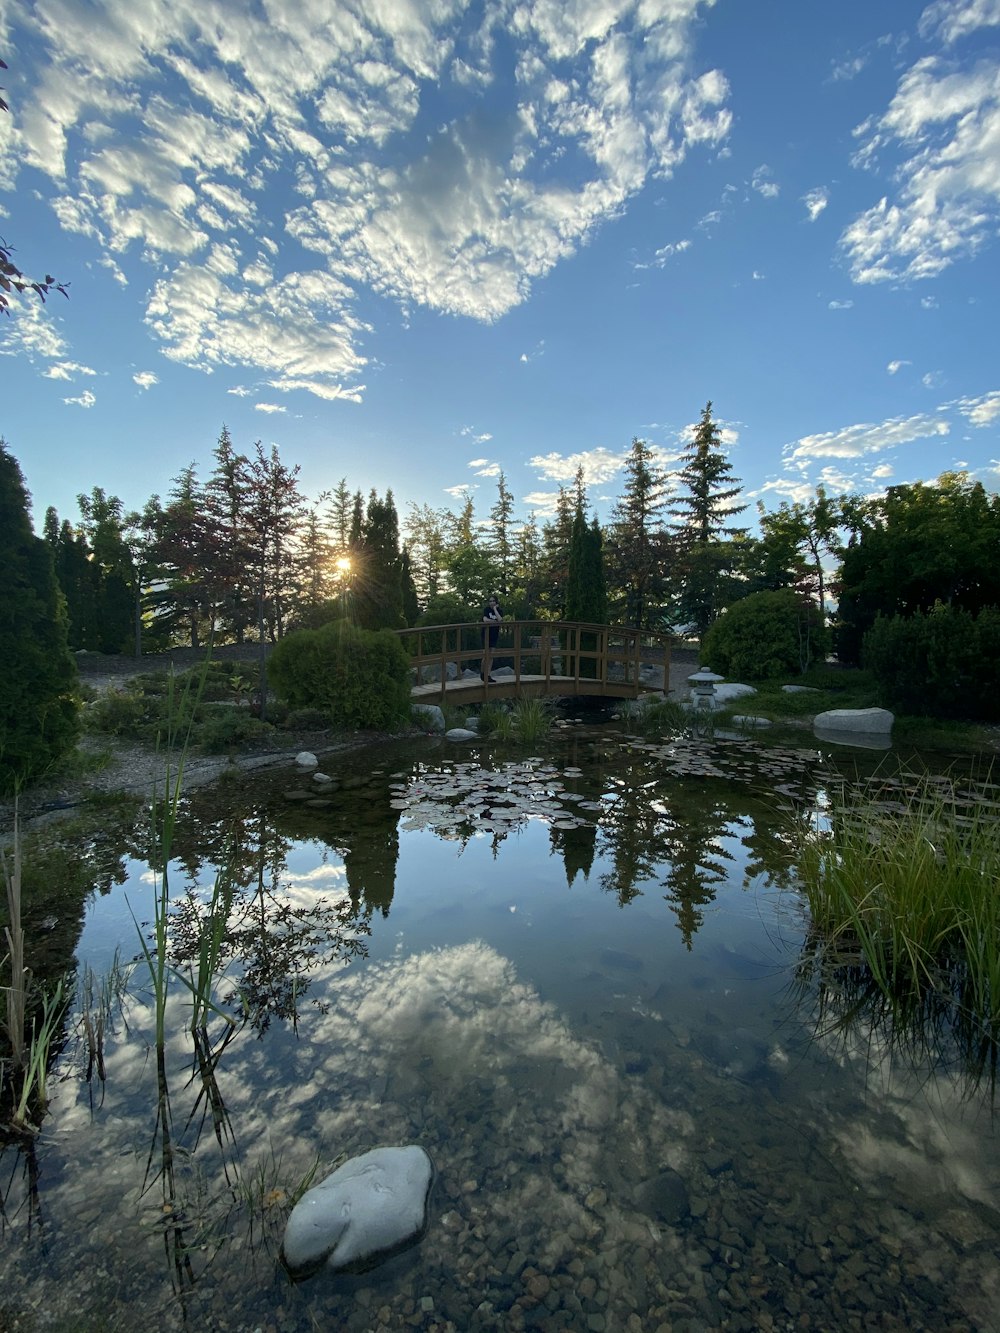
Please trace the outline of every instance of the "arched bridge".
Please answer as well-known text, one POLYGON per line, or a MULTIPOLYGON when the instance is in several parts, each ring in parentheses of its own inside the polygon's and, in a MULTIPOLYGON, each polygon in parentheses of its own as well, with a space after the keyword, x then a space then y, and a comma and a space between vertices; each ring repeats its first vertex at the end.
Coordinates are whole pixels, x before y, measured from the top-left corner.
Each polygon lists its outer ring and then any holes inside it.
POLYGON ((397 631, 409 654, 415 678, 410 694, 415 702, 449 702, 469 704, 515 697, 550 696, 605 696, 635 700, 642 693, 663 690, 669 680, 670 635, 578 621, 503 621, 493 653, 488 680, 481 679, 484 652, 482 623, 477 622, 418 628, 397 631))

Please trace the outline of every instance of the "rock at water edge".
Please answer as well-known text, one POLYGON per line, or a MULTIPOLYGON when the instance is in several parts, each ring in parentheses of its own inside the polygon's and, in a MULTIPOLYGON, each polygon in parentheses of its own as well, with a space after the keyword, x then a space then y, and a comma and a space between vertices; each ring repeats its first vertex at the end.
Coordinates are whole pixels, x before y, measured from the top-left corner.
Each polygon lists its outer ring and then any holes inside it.
POLYGON ((344 1163, 318 1185, 307 1191, 294 1207, 287 1221, 282 1247, 283 1260, 293 1277, 307 1276, 323 1266, 334 1272, 361 1272, 420 1240, 426 1227, 428 1198, 433 1177, 433 1162, 422 1147, 411 1146, 377 1148, 344 1163))

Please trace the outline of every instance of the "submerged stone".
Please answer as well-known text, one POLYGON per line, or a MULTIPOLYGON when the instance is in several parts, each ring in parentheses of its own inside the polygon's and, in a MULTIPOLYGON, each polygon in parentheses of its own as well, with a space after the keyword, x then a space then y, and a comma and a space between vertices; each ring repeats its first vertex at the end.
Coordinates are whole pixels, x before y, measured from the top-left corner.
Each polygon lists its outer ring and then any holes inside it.
POLYGON ((466 728, 451 728, 445 734, 445 739, 452 741, 463 741, 477 739, 477 733, 466 728))
POLYGON ((654 1177, 642 1183, 636 1191, 636 1205, 651 1218, 669 1225, 676 1225, 689 1215, 690 1205, 687 1187, 682 1177, 671 1168, 665 1168, 654 1177))
POLYGON ((345 1162, 318 1185, 307 1191, 292 1210, 287 1222, 282 1247, 283 1261, 293 1277, 306 1277, 324 1266, 332 1272, 363 1272, 419 1240, 427 1226, 427 1203, 433 1176, 431 1159, 422 1147, 411 1145, 375 1149, 345 1162))

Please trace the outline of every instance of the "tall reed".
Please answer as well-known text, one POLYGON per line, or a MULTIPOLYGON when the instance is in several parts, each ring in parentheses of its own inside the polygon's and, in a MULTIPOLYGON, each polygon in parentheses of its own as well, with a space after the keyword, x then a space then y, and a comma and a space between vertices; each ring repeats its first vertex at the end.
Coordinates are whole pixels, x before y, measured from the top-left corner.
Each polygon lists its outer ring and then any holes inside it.
POLYGON ((1000 813, 984 788, 963 792, 953 784, 917 779, 914 785, 887 804, 879 788, 844 789, 834 795, 827 828, 812 831, 798 846, 798 869, 810 912, 830 964, 863 962, 882 994, 902 1011, 918 1012, 928 992, 946 1000, 991 1043, 1000 1040, 1000 813))

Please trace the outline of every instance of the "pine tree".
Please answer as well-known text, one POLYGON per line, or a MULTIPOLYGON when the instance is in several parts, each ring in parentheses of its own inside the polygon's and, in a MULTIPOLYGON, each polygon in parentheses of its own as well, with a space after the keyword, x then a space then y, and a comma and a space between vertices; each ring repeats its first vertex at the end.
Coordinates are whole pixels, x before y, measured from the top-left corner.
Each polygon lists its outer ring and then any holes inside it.
MULTIPOLYGON (((568 620, 603 625, 607 620, 607 593, 603 559, 603 538, 596 515, 590 525, 586 523, 582 500, 578 498, 570 549, 565 616, 568 620)), ((593 657, 582 657, 579 666, 580 677, 597 678, 597 663, 593 657)), ((597 636, 592 633, 580 632, 580 648, 585 653, 593 653, 597 646, 597 636)))
POLYGON ((215 466, 205 487, 204 500, 206 516, 213 535, 212 565, 206 572, 213 624, 240 643, 244 642, 247 630, 254 622, 254 591, 250 580, 251 540, 247 515, 250 488, 249 459, 235 450, 227 427, 223 425, 214 453, 215 466))
POLYGON ((662 602, 667 545, 662 515, 667 504, 667 476, 647 442, 634 437, 624 470, 625 482, 622 495, 613 508, 609 533, 609 563, 612 573, 612 583, 619 591, 618 614, 626 625, 649 629, 659 619, 662 602))
POLYGON ((688 448, 682 453, 678 479, 683 491, 676 499, 672 515, 679 520, 676 528, 680 554, 683 589, 677 606, 681 622, 694 624, 701 636, 723 608, 731 585, 734 550, 722 539, 745 535, 745 529, 731 526, 727 520, 746 509, 747 505, 730 503, 741 491, 741 482, 732 476, 732 467, 723 448, 720 431, 712 416, 712 404, 708 401, 688 448))
POLYGON ((497 589, 503 599, 508 593, 513 560, 512 521, 514 502, 513 496, 506 484, 505 475, 501 469, 498 479, 498 498, 490 512, 491 551, 497 572, 497 589))
POLYGON ((18 464, 0 439, 0 585, 0 632, 7 654, 7 667, 0 699, 0 792, 7 795, 42 774, 48 766, 73 747, 79 732, 76 667, 68 647, 65 607, 54 572, 50 544, 33 534, 30 516, 30 502, 18 464))
POLYGON ((192 648, 197 649, 212 626, 212 603, 209 574, 214 562, 214 537, 205 512, 203 489, 197 478, 196 466, 192 463, 174 479, 166 507, 160 512, 153 556, 161 575, 151 599, 154 628, 158 638, 171 643, 182 633, 192 648))
POLYGON ((565 613, 570 550, 575 512, 574 496, 566 487, 559 485, 554 516, 551 522, 543 524, 542 534, 543 550, 541 574, 542 588, 540 599, 545 608, 561 618, 565 613))

